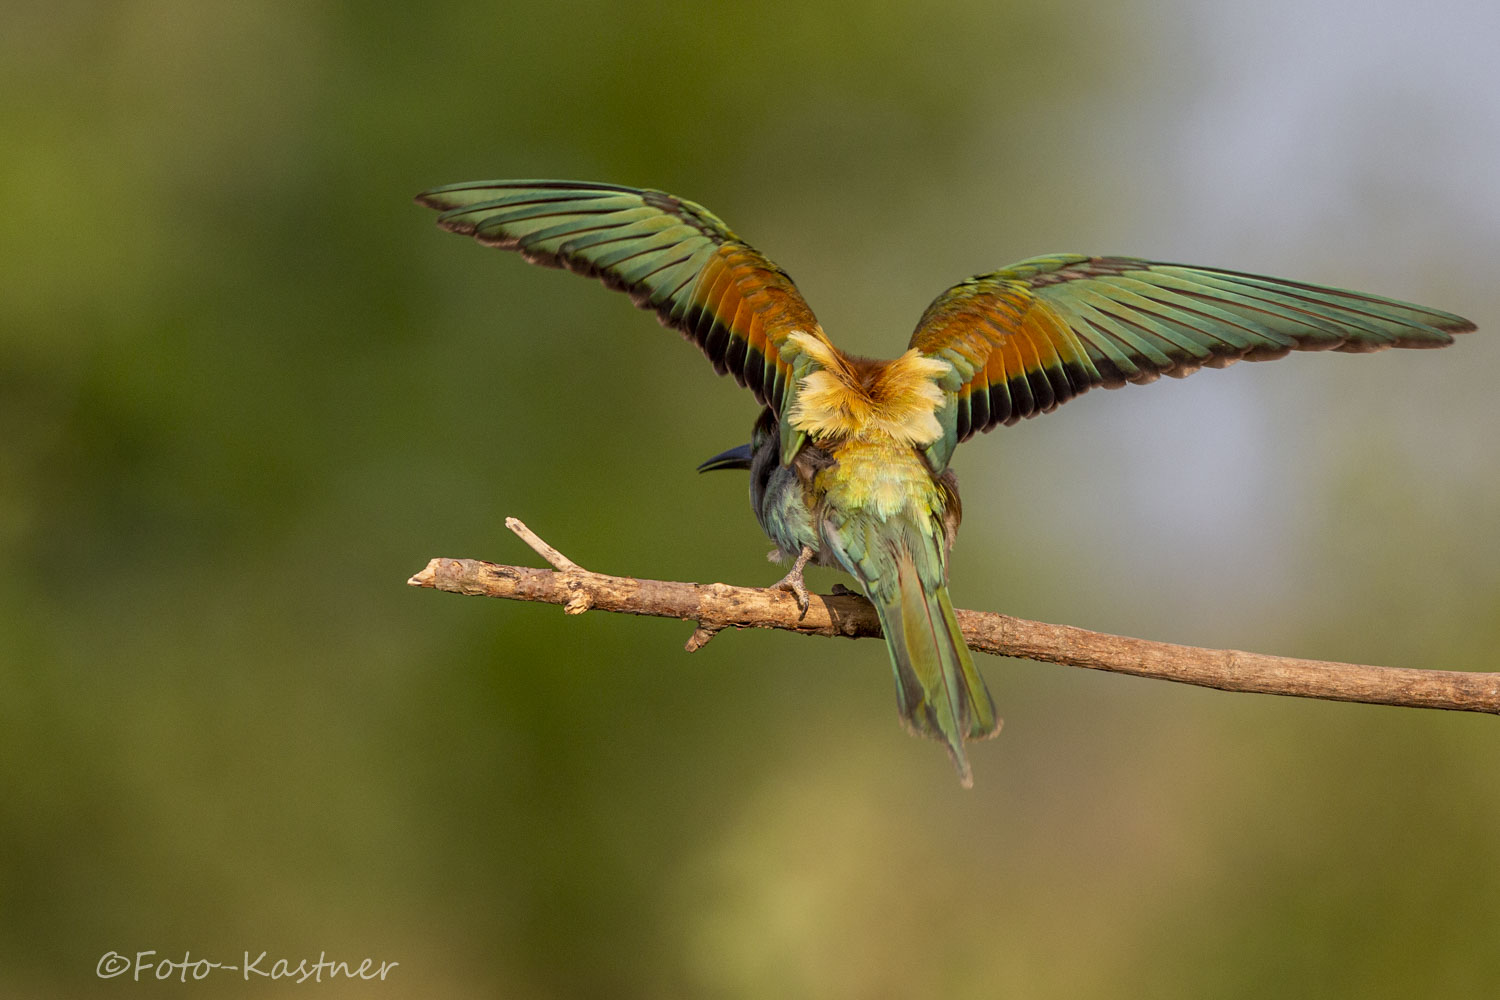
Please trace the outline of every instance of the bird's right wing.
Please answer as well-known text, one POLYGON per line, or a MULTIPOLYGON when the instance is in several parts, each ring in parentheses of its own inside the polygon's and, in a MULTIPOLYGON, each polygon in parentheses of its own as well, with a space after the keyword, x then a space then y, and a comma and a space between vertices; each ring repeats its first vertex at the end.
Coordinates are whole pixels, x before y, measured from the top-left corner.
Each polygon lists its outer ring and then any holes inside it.
POLYGON ((927 449, 934 468, 945 467, 955 445, 976 433, 1046 412, 1093 387, 1149 382, 1164 374, 1180 378, 1202 367, 1223 367, 1238 360, 1269 360, 1296 350, 1374 351, 1389 348, 1439 347, 1451 342, 1453 334, 1475 329, 1473 323, 1453 314, 1363 293, 1220 269, 1151 262, 1131 258, 1055 255, 1030 259, 956 285, 934 300, 921 319, 909 345, 924 355, 949 362, 953 369, 943 385, 948 400, 938 413, 944 434, 927 449))
POLYGON ((506 180, 464 183, 431 189, 417 196, 418 203, 441 211, 438 225, 489 246, 515 250, 530 262, 568 269, 601 279, 607 286, 627 292, 639 307, 653 310, 663 325, 678 330, 702 349, 719 374, 730 374, 786 422, 799 380, 817 365, 802 345, 832 346, 787 273, 740 239, 703 206, 662 192, 595 183, 548 180, 506 180))

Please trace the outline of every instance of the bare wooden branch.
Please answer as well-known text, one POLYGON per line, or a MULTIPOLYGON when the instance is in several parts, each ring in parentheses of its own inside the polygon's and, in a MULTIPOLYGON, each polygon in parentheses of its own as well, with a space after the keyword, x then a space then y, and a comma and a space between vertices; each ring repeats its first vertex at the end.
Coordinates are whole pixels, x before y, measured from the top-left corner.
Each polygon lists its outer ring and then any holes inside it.
MULTIPOLYGON (((1225 690, 1366 703, 1500 714, 1500 673, 1394 668, 1292 658, 1240 651, 1202 648, 1113 635, 988 612, 957 610, 956 615, 971 650, 1167 680, 1225 690)), ((558 570, 494 564, 477 560, 436 558, 407 583, 453 593, 559 604, 571 615, 590 609, 681 619, 697 625, 685 648, 694 652, 725 628, 776 628, 819 636, 877 637, 882 634, 873 608, 861 595, 812 595, 808 612, 802 616, 794 596, 781 590, 615 577, 583 570, 511 517, 506 524, 558 570)))

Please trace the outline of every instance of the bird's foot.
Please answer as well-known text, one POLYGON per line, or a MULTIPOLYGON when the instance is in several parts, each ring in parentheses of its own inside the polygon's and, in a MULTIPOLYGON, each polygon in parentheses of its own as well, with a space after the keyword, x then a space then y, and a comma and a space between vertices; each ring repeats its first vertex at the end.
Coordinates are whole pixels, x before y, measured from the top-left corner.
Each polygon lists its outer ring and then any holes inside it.
POLYGON ((800 610, 799 619, 805 618, 810 606, 810 598, 803 577, 803 570, 815 552, 808 546, 804 546, 790 570, 770 588, 787 591, 793 594, 800 610))
POLYGON ((832 596, 846 596, 857 597, 864 596, 841 583, 834 583, 831 589, 832 596))

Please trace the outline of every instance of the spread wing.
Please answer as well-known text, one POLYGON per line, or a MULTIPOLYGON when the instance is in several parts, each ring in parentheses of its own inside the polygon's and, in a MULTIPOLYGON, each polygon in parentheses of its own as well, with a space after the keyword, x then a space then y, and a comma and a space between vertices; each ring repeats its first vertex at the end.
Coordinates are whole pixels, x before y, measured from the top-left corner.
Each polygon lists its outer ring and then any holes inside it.
POLYGON ((1094 387, 1149 382, 1164 374, 1180 378, 1202 367, 1224 367, 1238 360, 1270 360, 1296 350, 1374 351, 1392 347, 1439 347, 1452 342, 1451 334, 1474 330, 1472 322, 1448 313, 1367 294, 1242 273, 1125 258, 1057 255, 1033 258, 956 285, 934 300, 921 319, 909 345, 922 353, 951 363, 955 371, 944 384, 947 400, 940 416, 946 434, 928 450, 936 468, 945 466, 954 446, 976 433, 1042 413, 1094 387))
POLYGON ((417 196, 418 203, 441 211, 439 226, 491 246, 517 251, 530 262, 568 269, 601 279, 607 286, 627 292, 638 307, 653 310, 663 325, 678 330, 702 349, 719 374, 729 374, 780 415, 789 408, 797 380, 811 365, 790 335, 799 332, 828 343, 813 314, 786 273, 738 237, 704 207, 662 192, 594 183, 547 180, 510 180, 466 183, 435 188, 417 196))

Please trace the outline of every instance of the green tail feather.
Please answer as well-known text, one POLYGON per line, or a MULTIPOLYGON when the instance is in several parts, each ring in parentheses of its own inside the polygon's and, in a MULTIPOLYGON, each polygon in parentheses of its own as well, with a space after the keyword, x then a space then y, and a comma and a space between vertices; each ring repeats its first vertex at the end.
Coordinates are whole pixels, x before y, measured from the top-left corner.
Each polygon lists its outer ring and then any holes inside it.
POLYGON ((867 587, 867 592, 877 611, 887 640, 897 686, 898 706, 903 720, 910 731, 945 743, 965 788, 973 784, 963 742, 993 737, 1001 725, 992 700, 964 642, 945 585, 927 591, 910 553, 902 551, 896 556, 896 587, 867 587))

